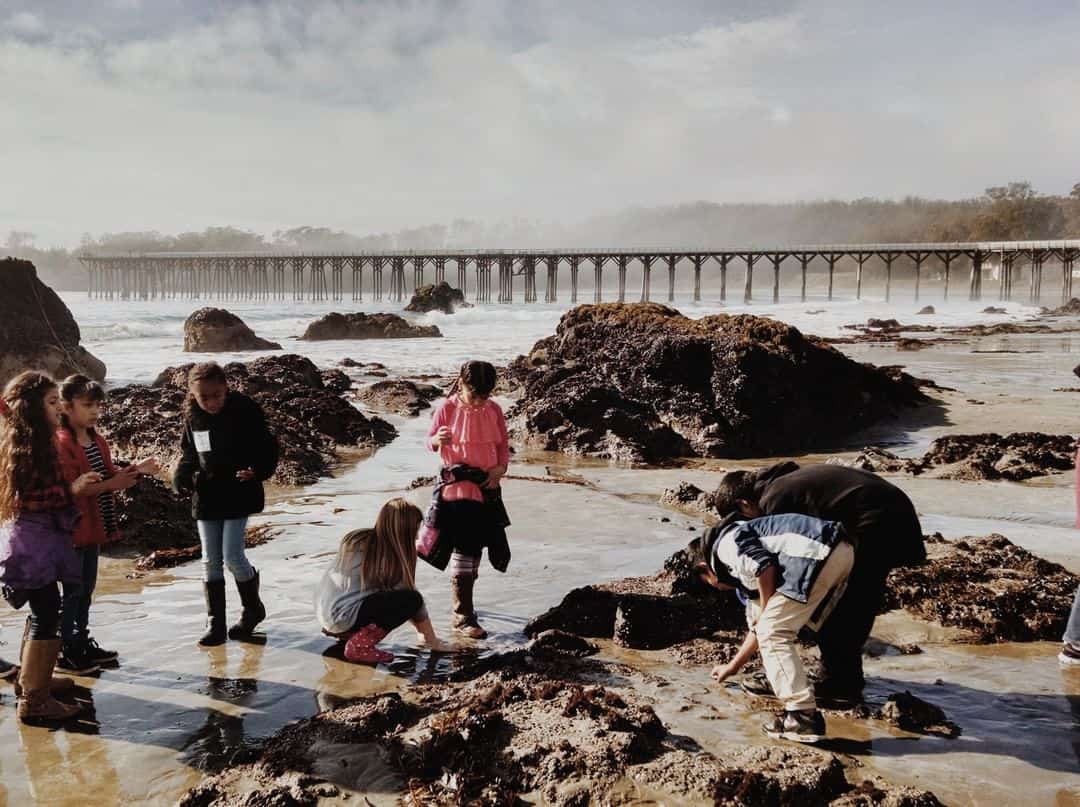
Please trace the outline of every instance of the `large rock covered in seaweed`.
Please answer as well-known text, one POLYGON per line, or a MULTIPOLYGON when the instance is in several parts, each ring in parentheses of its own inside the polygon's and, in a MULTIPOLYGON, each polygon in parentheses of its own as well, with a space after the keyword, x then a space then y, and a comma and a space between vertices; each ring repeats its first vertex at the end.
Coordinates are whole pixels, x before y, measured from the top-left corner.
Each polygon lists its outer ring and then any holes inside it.
POLYGON ((410 312, 425 313, 433 311, 440 311, 447 314, 453 314, 457 309, 472 307, 466 301, 462 290, 451 287, 449 283, 444 281, 433 285, 429 284, 417 288, 405 310, 410 312))
POLYGON ((361 312, 345 314, 332 312, 309 324, 300 339, 310 341, 356 339, 385 339, 442 337, 441 331, 435 326, 414 325, 398 315, 389 313, 377 313, 369 314, 361 312))
POLYGON ((563 316, 554 335, 538 342, 527 356, 519 357, 509 369, 524 385, 523 397, 510 413, 528 441, 539 448, 641 462, 679 456, 731 457, 772 455, 836 444, 858 428, 926 400, 911 377, 853 361, 835 349, 783 323, 750 315, 716 315, 693 320, 660 303, 580 305, 563 316))
POLYGON ((184 323, 184 352, 229 352, 271 350, 281 349, 281 345, 258 337, 246 323, 234 314, 224 309, 209 307, 204 307, 193 312, 184 323))
POLYGON ((0 348, 0 388, 23 370, 39 370, 59 379, 73 373, 82 373, 99 381, 104 381, 106 365, 81 346, 80 330, 69 309, 55 292, 39 280, 34 265, 29 261, 8 258, 0 260, 0 348))
MULTIPOLYGON (((232 363, 225 365, 230 387, 251 396, 263 407, 271 429, 278 437, 282 455, 273 480, 280 484, 309 484, 328 474, 338 456, 337 449, 347 447, 374 448, 391 442, 397 435, 396 429, 382 418, 366 416, 344 398, 340 370, 320 371, 308 358, 292 354, 263 357, 247 363, 232 363)), ((182 423, 181 410, 186 393, 186 379, 190 364, 164 370, 151 386, 133 385, 110 391, 110 403, 99 425, 119 454, 135 461, 155 454, 164 464, 176 459, 182 423)))

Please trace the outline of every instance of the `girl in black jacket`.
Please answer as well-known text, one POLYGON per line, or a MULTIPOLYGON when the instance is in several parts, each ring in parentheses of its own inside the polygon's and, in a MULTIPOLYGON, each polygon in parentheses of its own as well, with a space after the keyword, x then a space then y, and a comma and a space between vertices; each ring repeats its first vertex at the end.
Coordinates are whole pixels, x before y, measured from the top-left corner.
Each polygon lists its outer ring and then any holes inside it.
POLYGON ((181 440, 181 457, 174 473, 173 486, 178 493, 190 494, 202 546, 205 597, 208 616, 207 630, 198 643, 203 646, 221 645, 226 639, 224 566, 228 566, 238 588, 243 608, 240 621, 227 630, 229 639, 246 639, 267 614, 259 596, 259 575, 245 556, 244 543, 248 515, 262 511, 264 504, 263 481, 271 477, 278 461, 278 441, 269 431, 264 414, 255 400, 229 389, 225 372, 216 362, 194 365, 188 374, 188 395, 185 405, 185 425, 181 440))

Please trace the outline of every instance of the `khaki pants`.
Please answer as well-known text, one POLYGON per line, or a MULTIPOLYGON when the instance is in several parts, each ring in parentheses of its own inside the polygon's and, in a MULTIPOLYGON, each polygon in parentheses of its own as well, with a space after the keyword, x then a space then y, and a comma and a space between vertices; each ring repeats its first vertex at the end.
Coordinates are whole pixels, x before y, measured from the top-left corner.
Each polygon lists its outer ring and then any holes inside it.
POLYGON ((755 630, 766 675, 776 695, 788 711, 816 709, 816 701, 796 647, 796 636, 826 598, 844 584, 850 574, 854 561, 854 550, 851 544, 842 541, 832 551, 820 571, 806 603, 795 601, 779 593, 773 595, 757 617, 755 630))

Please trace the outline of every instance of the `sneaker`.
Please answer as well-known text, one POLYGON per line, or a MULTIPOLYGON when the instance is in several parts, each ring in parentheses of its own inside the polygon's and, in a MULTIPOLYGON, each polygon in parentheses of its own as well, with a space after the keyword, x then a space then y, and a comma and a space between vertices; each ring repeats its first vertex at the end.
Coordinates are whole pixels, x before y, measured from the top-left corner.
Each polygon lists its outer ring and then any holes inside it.
POLYGON ((107 650, 101 647, 94 638, 87 638, 83 644, 86 658, 91 662, 99 665, 112 663, 117 661, 119 655, 117 651, 107 650))
POLYGON ((100 670, 100 665, 92 661, 82 646, 69 646, 63 647, 56 661, 56 670, 64 673, 76 675, 87 675, 100 670))
POLYGON ((775 694, 771 684, 766 676, 762 671, 756 674, 744 676, 739 682, 739 687, 747 694, 757 697, 765 697, 774 698, 775 694))
POLYGON ((1069 642, 1064 643, 1061 651, 1058 656, 1059 663, 1063 666, 1080 666, 1080 650, 1069 642))
POLYGON ((806 711, 786 711, 776 715, 774 719, 762 726, 764 732, 769 736, 775 739, 783 739, 803 743, 817 743, 825 738, 825 722, 820 710, 806 711))

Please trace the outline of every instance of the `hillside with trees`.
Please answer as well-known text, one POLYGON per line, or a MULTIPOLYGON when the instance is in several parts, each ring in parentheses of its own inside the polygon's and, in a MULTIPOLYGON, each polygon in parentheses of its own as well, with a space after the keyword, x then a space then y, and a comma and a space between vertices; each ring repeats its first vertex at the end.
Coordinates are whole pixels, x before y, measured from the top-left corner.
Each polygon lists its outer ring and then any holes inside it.
POLYGON ((76 249, 36 247, 33 233, 12 231, 0 253, 33 260, 43 280, 54 287, 72 290, 85 289, 85 274, 76 257, 82 252, 101 254, 135 254, 149 252, 243 251, 344 252, 390 249, 576 247, 750 246, 807 244, 1080 238, 1080 182, 1068 196, 1043 195, 1025 181, 989 188, 978 198, 950 201, 909 197, 898 201, 866 198, 851 201, 827 200, 783 204, 698 202, 662 207, 637 207, 571 224, 522 219, 485 223, 465 219, 388 233, 357 235, 324 227, 301 226, 265 235, 225 225, 171 236, 156 232, 110 233, 95 238, 87 235, 76 249))

